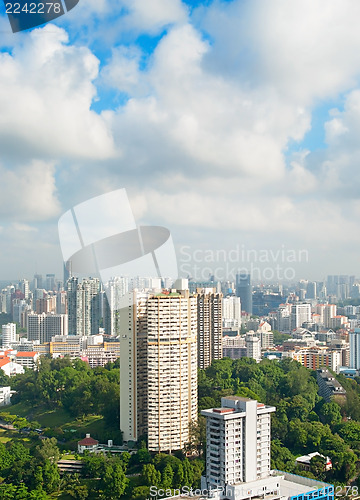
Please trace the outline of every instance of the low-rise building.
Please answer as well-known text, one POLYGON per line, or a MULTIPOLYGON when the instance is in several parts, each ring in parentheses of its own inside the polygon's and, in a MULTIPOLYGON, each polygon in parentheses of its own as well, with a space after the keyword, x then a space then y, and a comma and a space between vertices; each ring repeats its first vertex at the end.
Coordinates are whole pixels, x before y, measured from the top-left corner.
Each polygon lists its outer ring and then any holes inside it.
POLYGON ((326 462, 324 464, 324 470, 330 470, 332 467, 332 463, 329 457, 325 457, 326 456, 322 455, 318 452, 315 452, 296 458, 296 465, 298 465, 304 470, 310 471, 311 467, 311 461, 313 457, 318 456, 323 458, 324 459, 326 458, 326 462))
POLYGON ((13 362, 9 357, 2 357, 4 358, 0 358, 0 369, 2 369, 5 374, 10 377, 15 375, 24 373, 24 367, 22 366, 18 363, 13 362))
POLYGON ((90 434, 86 434, 86 437, 82 440, 78 442, 78 452, 80 453, 84 453, 84 451, 88 451, 91 452, 95 451, 99 443, 100 442, 96 440, 92 438, 91 438, 90 434))
POLYGON ((38 361, 40 356, 39 353, 32 351, 21 351, 16 353, 15 357, 16 363, 17 363, 26 368, 34 370, 36 369, 38 365, 38 361))
POLYGON ((323 397, 327 402, 334 400, 340 402, 344 401, 346 398, 346 391, 331 373, 326 369, 317 369, 317 380, 319 387, 319 395, 323 397))

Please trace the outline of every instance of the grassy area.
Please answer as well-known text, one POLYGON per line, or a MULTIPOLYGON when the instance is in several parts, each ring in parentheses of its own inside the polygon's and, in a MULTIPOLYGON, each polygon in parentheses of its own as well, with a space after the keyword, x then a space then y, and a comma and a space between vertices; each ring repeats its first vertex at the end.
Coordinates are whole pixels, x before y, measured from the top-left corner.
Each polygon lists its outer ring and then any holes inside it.
POLYGON ((8 431, 4 429, 0 429, 0 441, 1 443, 5 443, 11 440, 13 436, 13 431, 8 431))
POLYGON ((83 437, 86 433, 90 433, 96 438, 102 440, 107 439, 107 427, 102 416, 96 415, 91 415, 87 416, 82 419, 76 419, 65 410, 61 408, 53 410, 50 410, 43 407, 36 407, 23 403, 18 403, 4 408, 4 410, 12 414, 27 418, 30 421, 37 421, 43 428, 47 427, 54 429, 61 427, 64 432, 64 436, 67 440, 72 437, 83 437))

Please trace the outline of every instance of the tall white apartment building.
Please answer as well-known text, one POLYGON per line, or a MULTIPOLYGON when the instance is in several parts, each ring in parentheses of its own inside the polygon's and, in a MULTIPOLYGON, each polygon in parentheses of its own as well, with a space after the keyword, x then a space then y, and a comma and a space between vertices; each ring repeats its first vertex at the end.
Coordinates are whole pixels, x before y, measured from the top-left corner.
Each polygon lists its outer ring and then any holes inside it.
POLYGON ((291 325, 290 326, 291 320, 291 304, 286 303, 288 304, 280 304, 280 305, 277 311, 277 328, 280 332, 285 333, 289 333, 291 325))
POLYGON ((253 331, 249 331, 246 335, 245 339, 246 345, 246 355, 247 357, 255 359, 256 361, 260 361, 261 359, 261 342, 260 337, 256 336, 254 332, 253 331))
POLYGON ((169 451, 181 449, 189 442, 189 423, 197 420, 197 297, 190 295, 188 289, 177 292, 173 291, 167 294, 160 294, 150 297, 147 304, 147 356, 148 364, 147 368, 148 386, 147 396, 148 400, 148 447, 150 451, 169 451))
POLYGON ((355 328, 354 332, 349 332, 350 354, 350 368, 360 369, 360 328, 355 328))
POLYGON ((198 330, 197 334, 198 340, 198 368, 205 369, 210 366, 213 360, 221 359, 223 357, 222 346, 222 293, 217 293, 215 288, 197 288, 197 320, 198 330))
POLYGON ((139 292, 135 290, 121 297, 120 320, 120 425, 125 441, 136 440, 146 432, 148 436, 148 448, 152 451, 170 451, 184 448, 189 439, 189 423, 197 419, 197 295, 190 295, 188 290, 157 293, 146 291, 139 292))
POLYGON ((99 333, 100 310, 100 283, 98 278, 91 278, 83 279, 81 283, 78 278, 72 277, 68 281, 67 285, 68 303, 69 327, 70 335, 88 335, 99 333))
POLYGON ((14 342, 16 342, 16 324, 14 323, 10 323, 2 325, 2 347, 8 347, 14 342))
POLYGON ((206 474, 206 480, 208 489, 226 485, 232 485, 242 482, 249 482, 268 477, 270 472, 270 413, 276 411, 275 407, 268 406, 251 399, 234 396, 222 397, 221 408, 214 408, 202 411, 201 414, 206 417, 206 461, 207 465, 206 474))
POLYGON ((229 297, 224 297, 222 303, 223 309, 222 313, 223 321, 223 326, 227 328, 230 327, 241 327, 241 304, 240 297, 231 296, 229 297))
POLYGON ((297 328, 301 327, 304 322, 309 322, 311 319, 311 305, 307 303, 302 303, 304 304, 296 304, 292 305, 291 310, 291 325, 290 323, 291 330, 297 329, 297 328))
POLYGON ((332 318, 335 318, 337 314, 337 308, 336 304, 326 304, 324 310, 324 324, 326 328, 331 328, 332 326, 332 318))
POLYGON ((68 314, 60 314, 48 313, 36 314, 34 313, 27 316, 27 339, 30 341, 39 341, 41 344, 45 342, 50 342, 54 336, 61 335, 61 336, 68 335, 68 314))

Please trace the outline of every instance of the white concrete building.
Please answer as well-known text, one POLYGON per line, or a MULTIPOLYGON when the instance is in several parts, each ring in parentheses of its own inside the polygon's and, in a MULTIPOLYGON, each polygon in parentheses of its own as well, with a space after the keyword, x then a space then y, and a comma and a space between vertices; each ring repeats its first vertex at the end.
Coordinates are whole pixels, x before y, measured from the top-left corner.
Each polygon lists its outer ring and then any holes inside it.
POLYGON ((257 336, 260 337, 261 343, 261 348, 264 349, 272 348, 273 346, 273 333, 271 330, 271 326, 268 322, 264 321, 262 322, 261 322, 257 331, 257 336))
POLYGON ((37 364, 40 356, 39 353, 35 352, 23 351, 22 353, 21 351, 16 353, 15 358, 16 363, 17 363, 26 368, 31 369, 33 370, 37 368, 37 364))
POLYGON ((301 304, 293 304, 291 308, 290 328, 293 330, 298 328, 302 326, 302 324, 306 322, 310 322, 311 318, 311 305, 307 303, 303 303, 301 304))
POLYGON ((12 343, 17 341, 16 330, 16 324, 14 323, 7 323, 9 324, 2 325, 2 347, 10 347, 12 343))
POLYGON ((241 327, 241 304, 240 297, 231 296, 229 297, 224 297, 222 301, 223 315, 222 313, 223 321, 223 325, 225 328, 232 327, 241 327))
POLYGON ((124 441, 135 441, 143 434, 147 431, 147 346, 146 342, 147 328, 147 300, 150 294, 146 292, 133 291, 124 295, 119 299, 120 319, 120 428, 123 433, 124 441))
POLYGON ((29 314, 27 317, 27 337, 29 341, 38 341, 41 343, 50 342, 53 336, 64 336, 68 335, 68 315, 65 314, 44 313, 39 314, 29 314))
POLYGON ((4 386, 0 387, 0 406, 5 406, 10 404, 11 402, 11 387, 9 386, 4 386))
POLYGON ((6 375, 10 377, 15 375, 24 373, 24 367, 19 364, 12 361, 7 357, 3 357, 5 358, 0 359, 0 369, 2 369, 6 375))
POLYGON ((246 355, 247 357, 255 359, 256 361, 260 361, 261 359, 261 341, 259 337, 255 335, 254 331, 249 331, 246 335, 245 342, 246 340, 246 355))
POLYGON ((242 482, 254 481, 268 476, 270 472, 270 413, 276 411, 275 407, 267 406, 252 399, 233 396, 221 398, 221 408, 214 408, 202 411, 201 414, 206 417, 206 439, 207 447, 206 456, 207 466, 206 475, 207 487, 215 489, 220 486, 242 482))
POLYGON ((349 332, 350 354, 350 368, 359 369, 360 369, 360 328, 355 328, 354 332, 349 332))

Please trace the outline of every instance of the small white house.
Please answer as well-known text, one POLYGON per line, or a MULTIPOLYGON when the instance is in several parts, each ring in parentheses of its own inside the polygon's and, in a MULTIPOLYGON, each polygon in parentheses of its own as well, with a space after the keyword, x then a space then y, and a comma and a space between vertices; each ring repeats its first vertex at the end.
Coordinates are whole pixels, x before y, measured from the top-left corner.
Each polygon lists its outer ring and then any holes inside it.
POLYGON ((6 375, 10 377, 15 375, 24 373, 24 367, 19 364, 12 361, 7 357, 3 357, 5 358, 0 359, 0 367, 4 372, 6 375))
MULTIPOLYGON (((311 460, 314 456, 320 456, 325 459, 325 457, 318 452, 314 452, 297 458, 296 459, 296 464, 300 466, 302 469, 306 470, 310 470, 311 460)), ((326 459, 325 470, 330 470, 332 467, 332 463, 329 457, 326 457, 326 459)))
POLYGON ((92 452, 96 450, 98 446, 99 443, 100 442, 90 437, 90 434, 86 434, 86 437, 82 440, 78 442, 78 452, 83 454, 85 450, 92 452))

